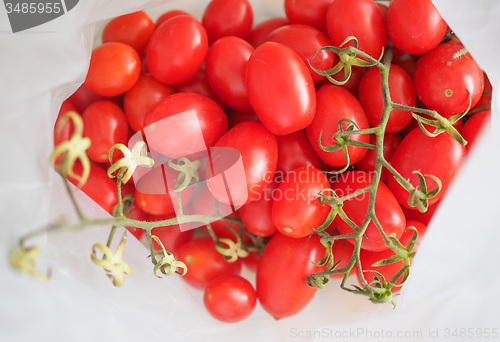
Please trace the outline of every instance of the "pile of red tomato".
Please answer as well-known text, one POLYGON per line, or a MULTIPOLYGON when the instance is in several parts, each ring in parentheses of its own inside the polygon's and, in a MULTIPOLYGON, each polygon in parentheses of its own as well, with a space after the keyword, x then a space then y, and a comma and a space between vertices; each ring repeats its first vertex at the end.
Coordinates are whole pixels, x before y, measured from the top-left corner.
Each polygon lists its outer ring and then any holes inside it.
MULTIPOLYGON (((217 319, 228 322, 239 321, 251 314, 258 300, 265 310, 277 319, 297 314, 310 300, 317 290, 306 285, 306 276, 325 269, 312 264, 323 257, 325 250, 317 235, 309 236, 327 217, 330 207, 315 200, 321 190, 331 188, 341 197, 370 184, 376 160, 375 151, 355 146, 348 146, 351 167, 336 178, 322 172, 341 169, 347 163, 342 151, 326 152, 319 149, 318 138, 324 146, 332 145, 339 120, 350 119, 361 129, 378 126, 383 106, 379 68, 353 67, 349 81, 342 86, 334 85, 309 67, 325 70, 332 68, 339 59, 330 51, 315 52, 325 46, 338 46, 349 36, 357 37, 360 49, 377 59, 391 45, 393 56, 389 84, 392 101, 409 106, 434 109, 447 118, 471 108, 478 108, 489 102, 487 92, 492 90, 482 71, 456 38, 443 41, 449 29, 429 0, 392 0, 388 6, 369 0, 284 0, 286 17, 271 18, 255 25, 251 6, 247 0, 211 0, 200 21, 183 11, 168 11, 154 21, 143 11, 115 18, 105 26, 102 36, 103 44, 93 50, 86 82, 62 105, 60 116, 70 109, 80 113, 84 124, 84 135, 93 141, 87 153, 92 161, 90 177, 82 189, 110 214, 117 200, 116 183, 106 175, 109 148, 118 143, 125 144, 135 132, 149 130, 159 120, 194 109, 200 122, 176 127, 179 138, 192 136, 195 128, 200 127, 207 147, 232 147, 241 153, 246 178, 239 185, 248 195, 247 202, 231 216, 240 219, 243 224, 221 220, 211 224, 219 238, 235 238, 227 226, 263 237, 267 243, 261 256, 256 253, 232 263, 227 262, 216 250, 214 241, 198 229, 181 232, 178 226, 155 228, 152 233, 160 238, 166 248, 187 265, 186 282, 205 291, 204 300, 208 311, 217 319), (256 288, 240 275, 242 264, 256 272, 256 288)), ((466 157, 466 149, 446 133, 433 138, 424 135, 409 111, 394 110, 387 125, 384 141, 384 156, 403 177, 418 185, 414 170, 439 177, 444 189, 429 201, 429 210, 423 214, 408 205, 408 193, 385 169, 376 198, 376 213, 388 235, 393 233, 405 246, 413 233, 404 229, 414 225, 422 236, 435 209, 466 157)), ((132 218, 151 221, 169 218, 176 214, 170 196, 141 193, 132 184, 125 184, 122 195, 133 194, 132 218)), ((392 255, 372 222, 361 247, 360 261, 364 270, 376 269, 389 279, 400 269, 400 263, 372 268, 373 263, 392 255)), ((490 114, 488 108, 460 120, 454 125, 471 145, 490 114)), ((359 226, 364 220, 369 196, 360 196, 344 202, 344 211, 359 226)), ((199 214, 211 213, 203 198, 211 196, 211 189, 206 187, 188 194, 185 202, 199 214)), ((341 268, 351 258, 353 247, 350 240, 334 242, 333 253, 341 268)), ((352 229, 338 217, 329 228, 330 233, 353 233, 352 229)), ((69 139, 73 127, 69 123, 55 135, 55 143, 69 139)), ((160 152, 165 137, 159 135, 148 147, 160 152)), ((368 134, 352 137, 362 142, 376 142, 368 134)), ((140 239, 144 230, 129 227, 130 232, 140 239)), ((341 82, 345 75, 341 72, 333 77, 341 82)), ((373 280, 373 273, 365 273, 367 280, 373 280)), ((437 185, 429 180, 429 189, 437 185)))

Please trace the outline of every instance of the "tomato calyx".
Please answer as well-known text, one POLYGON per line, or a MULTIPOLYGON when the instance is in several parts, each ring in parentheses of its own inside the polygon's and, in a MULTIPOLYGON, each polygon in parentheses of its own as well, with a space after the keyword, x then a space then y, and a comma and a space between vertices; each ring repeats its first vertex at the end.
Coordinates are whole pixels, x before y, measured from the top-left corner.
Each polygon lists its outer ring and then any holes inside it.
POLYGON ((154 265, 154 273, 158 278, 162 278, 156 274, 159 269, 163 275, 169 276, 175 273, 182 275, 185 275, 187 272, 187 267, 185 263, 181 261, 175 259, 174 255, 170 252, 166 250, 163 244, 159 238, 155 235, 151 235, 151 231, 147 231, 148 237, 156 242, 160 246, 160 250, 154 250, 152 243, 150 246, 151 252, 150 256, 154 265), (155 259, 157 255, 162 257, 159 261, 155 259), (181 271, 177 271, 180 267, 181 271))
POLYGON ((187 157, 182 157, 176 160, 168 162, 168 166, 173 169, 180 172, 176 182, 176 187, 175 191, 178 193, 185 189, 189 186, 193 185, 199 182, 199 177, 198 170, 202 163, 200 160, 190 161, 187 157))

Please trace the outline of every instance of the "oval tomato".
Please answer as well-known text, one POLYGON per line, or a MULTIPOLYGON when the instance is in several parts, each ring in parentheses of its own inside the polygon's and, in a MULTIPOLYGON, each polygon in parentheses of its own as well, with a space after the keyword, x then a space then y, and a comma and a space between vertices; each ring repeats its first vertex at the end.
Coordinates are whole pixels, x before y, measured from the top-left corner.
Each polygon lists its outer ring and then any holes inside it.
POLYGON ((254 49, 248 42, 238 37, 231 36, 218 39, 209 49, 206 60, 206 68, 207 80, 215 94, 226 104, 233 109, 240 111, 253 111, 248 99, 245 81, 245 73, 248 60, 254 49))
POLYGON ((102 39, 103 43, 112 42, 119 42, 127 44, 134 48, 139 54, 145 49, 149 41, 149 40, 155 29, 155 24, 147 14, 143 11, 140 11, 131 13, 120 16, 113 19, 105 25, 102 35, 102 39))
POLYGON ((285 0, 284 3, 286 15, 291 24, 305 24, 316 28, 326 33, 326 12, 329 6, 334 0, 319 0, 315 1, 305 0, 285 0))
POLYGON ((234 274, 238 275, 241 271, 241 259, 231 263, 225 260, 224 256, 217 251, 215 242, 209 237, 192 240, 181 246, 177 255, 177 259, 185 263, 188 270, 186 274, 182 277, 187 283, 196 288, 203 289, 213 280, 220 276, 228 274, 234 274))
POLYGON ((289 24, 288 19, 281 17, 276 17, 263 21, 255 26, 250 33, 246 40, 255 48, 265 42, 270 33, 276 29, 280 27, 289 24))
MULTIPOLYGON (((355 36, 358 40, 359 44, 358 48, 378 60, 387 44, 388 38, 386 21, 381 10, 373 0, 334 0, 328 8, 326 18, 326 24, 329 37, 334 46, 339 47, 346 38, 350 36, 355 36)), ((352 46, 353 42, 351 41, 348 46, 352 46)))
MULTIPOLYGON (((381 181, 378 186, 375 204, 375 213, 387 236, 394 234, 397 239, 403 234, 405 227, 405 216, 397 200, 386 185, 381 181)), ((370 174, 363 171, 350 171, 339 176, 337 181, 331 186, 339 197, 344 197, 360 189, 367 187, 371 182, 373 178, 370 174)), ((358 227, 361 226, 367 213, 369 202, 369 193, 365 193, 343 202, 343 209, 346 214, 358 227)), ((373 220, 368 226, 361 244, 361 248, 372 251, 381 251, 388 248, 381 234, 378 230, 373 220)), ((350 234, 356 232, 352 228, 337 215, 333 223, 334 227, 338 230, 340 234, 350 234)), ((352 244, 355 240, 349 239, 352 244)))
POLYGON ((213 170, 210 170, 207 180, 208 187, 216 199, 224 203, 230 203, 233 205, 240 205, 258 199, 263 191, 271 182, 276 171, 277 159, 277 145, 276 138, 262 124, 253 122, 244 122, 235 126, 220 138, 211 154, 211 157, 213 170), (237 150, 241 155, 245 177, 245 179, 241 179, 238 174, 226 174, 229 187, 230 199, 228 199, 228 191, 225 184, 220 182, 218 178, 213 178, 213 171, 217 176, 221 170, 225 170, 232 165, 225 157, 222 147, 229 147, 237 150))
POLYGON ((151 37, 146 54, 146 61, 148 69, 154 77, 163 83, 174 85, 182 83, 192 78, 204 62, 208 49, 208 40, 206 32, 201 23, 191 16, 183 15, 178 15, 166 21, 156 29, 151 37))
POLYGON ((313 263, 318 261, 323 257, 325 250, 324 246, 320 243, 318 235, 314 235, 310 238, 306 237, 300 239, 287 237, 278 232, 271 238, 264 251, 258 265, 256 276, 256 286, 258 299, 263 308, 277 320, 297 314, 308 304, 318 289, 311 287, 306 282, 307 277, 313 273, 324 271, 324 267, 316 267, 313 263))
MULTIPOLYGON (((333 152, 326 152, 321 150, 318 144, 320 133, 322 134, 321 140, 322 146, 328 146, 336 144, 332 137, 337 130, 337 125, 340 120, 345 119, 349 119, 355 122, 359 129, 364 129, 369 128, 368 120, 362 107, 356 98, 348 91, 339 86, 331 85, 325 85, 317 91, 317 110, 313 121, 306 129, 307 135, 313 149, 323 162, 331 166, 338 167, 342 167, 346 165, 346 160, 341 150, 333 152)), ((347 146, 351 164, 355 164, 363 158, 367 152, 367 149, 355 146, 347 146)), ((369 143, 369 135, 352 135, 353 140, 369 143)), ((345 130, 348 124, 344 122, 343 127, 345 130)))
POLYGON ((475 106, 481 97, 483 92, 484 84, 484 77, 483 72, 468 52, 459 56, 454 56, 465 47, 456 40, 440 45, 420 58, 417 63, 413 79, 416 93, 418 97, 424 105, 431 109, 435 110, 442 115, 448 117, 465 111, 469 105, 469 99, 471 102, 471 108, 475 106))
POLYGON ((126 44, 117 42, 109 42, 101 45, 95 48, 92 52, 89 69, 84 84, 91 91, 101 96, 110 97, 119 95, 129 90, 135 83, 140 75, 141 67, 141 62, 138 53, 130 46, 126 44))
POLYGON ((250 102, 261 122, 275 135, 285 135, 307 127, 313 119, 316 108, 316 102, 314 84, 310 72, 298 54, 285 45, 273 42, 266 42, 255 49, 248 62, 246 74, 246 86, 250 102))
POLYGON ((279 232, 286 236, 297 238, 301 238, 312 234, 314 229, 317 228, 324 222, 330 211, 331 207, 326 204, 320 204, 318 201, 318 194, 324 189, 330 188, 330 184, 324 173, 317 169, 310 167, 303 167, 290 172, 279 185, 274 201, 272 209, 272 220, 279 232))
POLYGON ((170 10, 160 15, 156 21, 156 27, 158 27, 164 22, 173 17, 183 15, 191 15, 186 12, 181 10, 170 10))
POLYGON ((284 178, 286 174, 300 167, 309 166, 319 169, 321 168, 321 161, 314 151, 310 143, 304 130, 285 135, 276 137, 278 145, 278 150, 277 173, 279 172, 278 177, 284 178))
POLYGON ((253 311, 255 307, 257 299, 257 294, 251 283, 243 277, 236 275, 224 275, 213 280, 205 289, 203 298, 205 307, 213 317, 221 321, 230 323, 240 321, 248 317, 253 311))
MULTIPOLYGON (((418 176, 413 172, 418 170, 424 175, 432 175, 440 179, 442 183, 442 190, 434 197, 429 200, 429 206, 439 201, 445 194, 455 176, 459 171, 465 159, 466 149, 450 135, 446 133, 441 134, 434 138, 428 137, 417 127, 405 137, 396 150, 391 161, 392 166, 400 173, 403 178, 408 180, 415 187, 419 186, 418 176)), ((389 176, 387 184, 401 205, 408 208, 411 208, 408 202, 409 194, 396 180, 393 176, 389 176)), ((435 181, 426 176, 427 188, 429 192, 438 186, 435 181)))
POLYGON ((248 36, 252 28, 253 20, 253 12, 250 3, 246 0, 212 0, 205 9, 202 19, 202 23, 206 30, 210 44, 214 43, 218 39, 227 36, 236 36, 244 39, 248 36))

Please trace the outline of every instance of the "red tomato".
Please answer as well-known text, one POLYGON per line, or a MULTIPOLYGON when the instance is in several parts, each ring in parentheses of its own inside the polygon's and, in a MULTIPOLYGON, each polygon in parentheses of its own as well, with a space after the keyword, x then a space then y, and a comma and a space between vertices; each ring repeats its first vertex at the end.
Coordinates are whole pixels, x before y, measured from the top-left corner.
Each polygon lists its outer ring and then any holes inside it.
POLYGON ((489 126, 491 119, 491 109, 486 109, 468 118, 461 131, 462 136, 468 143, 466 146, 468 152, 475 143, 477 139, 480 135, 483 128, 489 126))
MULTIPOLYGON (((386 235, 394 234, 397 239, 402 235, 405 228, 405 216, 398 202, 387 186, 381 181, 378 186, 375 204, 375 213, 386 235)), ((331 186, 338 196, 343 197, 368 186, 372 180, 372 175, 363 171, 350 171, 339 176, 338 180, 331 186)), ((369 193, 363 194, 343 202, 343 209, 346 214, 356 225, 361 226, 366 216, 369 203, 369 193)), ((372 251, 381 251, 388 248, 380 233, 372 220, 369 224, 365 232, 366 238, 363 238, 360 248, 372 251)), ((334 225, 341 234, 347 234, 354 233, 354 229, 352 228, 338 216, 334 219, 334 225)), ((353 243, 353 239, 348 240, 353 243)))
MULTIPOLYGON (((272 180, 276 170, 277 160, 277 145, 276 138, 261 124, 253 122, 244 122, 234 127, 221 137, 215 146, 216 148, 225 147, 230 147, 237 150, 241 155, 246 180, 240 178, 227 180, 230 186, 230 194, 231 198, 228 202, 228 196, 225 184, 221 183, 217 178, 210 178, 211 172, 209 176, 207 182, 209 188, 215 198, 224 203, 230 203, 234 205, 240 205, 257 199, 272 180)), ((229 161, 225 160, 223 153, 219 148, 211 153, 211 157, 212 163, 221 163, 213 166, 217 175, 219 173, 217 169, 225 170, 224 164, 229 161)))
POLYGON ((270 33, 276 29, 280 27, 289 23, 287 18, 280 17, 276 17, 264 21, 255 26, 250 33, 246 40, 255 48, 265 42, 270 33))
POLYGON ((465 111, 469 105, 469 97, 471 101, 471 108, 475 106, 481 97, 484 86, 484 79, 483 72, 469 53, 463 54, 462 56, 454 58, 455 54, 464 48, 463 45, 455 41, 451 41, 440 45, 420 58, 417 63, 413 80, 417 97, 429 108, 435 110, 442 115, 448 117, 465 111))
POLYGON ((324 267, 316 267, 313 263, 318 261, 323 257, 325 249, 319 240, 318 236, 314 234, 311 238, 305 237, 300 239, 287 237, 277 232, 268 243, 262 255, 258 265, 256 277, 256 286, 258 299, 263 308, 277 320, 297 314, 308 304, 318 289, 308 286, 306 278, 313 273, 324 271, 324 267))
POLYGON ((131 128, 137 132, 144 128, 144 120, 149 111, 164 98, 174 93, 175 91, 172 86, 165 85, 156 80, 151 74, 142 74, 139 78, 134 86, 125 94, 123 106, 126 117, 131 128))
POLYGON ((234 109, 240 111, 253 111, 249 102, 245 82, 245 73, 248 60, 254 49, 250 44, 241 38, 233 36, 219 38, 209 49, 206 60, 206 73, 208 82, 214 92, 225 104, 234 109))
MULTIPOLYGON (((388 40, 386 21, 381 10, 373 0, 334 0, 328 8, 326 18, 326 24, 329 37, 334 46, 339 47, 348 36, 355 36, 358 40, 359 44, 358 48, 373 57, 377 59, 379 58, 387 44, 387 38, 388 40)), ((352 41, 345 46, 352 46, 352 41)))
POLYGON ((250 271, 255 272, 257 271, 258 264, 260 260, 260 255, 256 252, 250 252, 248 256, 245 258, 243 258, 243 263, 250 271))
POLYGON ((224 322, 230 323, 242 321, 252 313, 255 307, 257 299, 257 295, 255 290, 249 281, 242 277, 237 275, 224 275, 213 280, 205 289, 203 298, 205 307, 212 316, 217 319, 224 322))
POLYGON ((316 227, 317 228, 324 222, 330 211, 331 207, 326 204, 320 204, 318 201, 318 194, 324 189, 330 188, 330 184, 326 176, 318 169, 311 167, 302 167, 288 174, 284 180, 280 183, 274 199, 272 210, 272 220, 279 232, 288 237, 300 238, 311 235, 316 227))
POLYGON ((183 15, 189 15, 188 13, 180 10, 172 10, 164 13, 159 17, 158 18, 156 22, 156 27, 158 27, 164 22, 173 17, 183 15))
POLYGON ((267 40, 270 41, 283 44, 291 48, 298 53, 304 62, 308 67, 314 82, 318 82, 324 78, 324 76, 317 73, 310 67, 308 62, 310 62, 313 67, 320 70, 327 70, 333 67, 335 56, 333 52, 325 50, 317 52, 320 48, 326 46, 331 46, 332 44, 327 36, 321 31, 311 26, 296 24, 282 26, 275 30, 268 36, 267 40))
POLYGON ((250 3, 246 0, 212 0, 207 6, 203 14, 202 23, 207 32, 210 44, 214 43, 218 39, 227 36, 235 36, 245 39, 249 34, 252 28, 253 20, 253 11, 250 3))
POLYGON ((135 83, 140 75, 141 67, 140 57, 136 51, 130 46, 126 44, 117 42, 109 42, 101 45, 94 49, 91 57, 89 69, 84 84, 89 90, 101 96, 110 97, 119 95, 129 90, 135 83))
POLYGON ((261 122, 275 135, 285 135, 307 127, 313 119, 316 108, 316 102, 314 84, 310 73, 300 56, 290 48, 282 44, 271 42, 266 42, 255 49, 248 62, 246 76, 246 85, 250 102, 261 122))
MULTIPOLYGON (((378 67, 373 67, 366 72, 361 80, 358 90, 358 99, 365 111, 371 126, 375 127, 379 125, 382 115, 384 107, 382 91, 381 76, 378 67)), ((391 100, 396 103, 412 107, 416 106, 416 96, 412 81, 408 74, 399 66, 392 64, 389 71, 389 88, 391 100)), ((392 109, 386 128, 386 132, 398 132, 408 125, 412 118, 411 112, 398 109, 392 109)))
MULTIPOLYGON (((90 173, 87 181, 81 189, 84 193, 96 202, 101 207, 109 213, 112 214, 114 206, 117 204, 117 188, 116 183, 112 179, 108 177, 107 172, 99 165, 91 163, 90 173)), ((77 175, 82 175, 83 169, 80 163, 76 163, 73 169, 77 175)), ((72 184, 77 185, 80 181, 68 176, 68 179, 72 184)))
POLYGON ((143 11, 126 14, 112 19, 105 27, 102 34, 102 39, 103 43, 112 42, 119 42, 127 44, 134 48, 139 54, 145 49, 149 41, 149 40, 155 29, 155 24, 147 14, 143 11))
POLYGON ((255 235, 260 236, 272 236, 276 231, 276 227, 272 220, 272 209, 275 195, 278 187, 279 186, 274 180, 264 191, 259 198, 244 205, 238 210, 241 219, 246 230, 255 235))
POLYGON ((91 103, 96 102, 102 100, 109 100, 119 105, 121 100, 120 97, 108 98, 97 94, 91 91, 86 87, 82 84, 68 99, 75 108, 78 113, 82 113, 91 103))
MULTIPOLYGON (((162 226, 155 228, 151 229, 151 234, 156 236, 159 238, 166 250, 172 253, 176 256, 183 245, 191 240, 194 232, 194 230, 181 231, 179 225, 174 225, 170 226, 162 226)), ((162 216, 150 216, 148 217, 148 221, 158 221, 167 219, 172 218, 172 215, 162 216)), ((159 250, 161 249, 158 243, 153 240, 153 245, 155 250, 159 250)))
MULTIPOLYGON (((380 252, 376 252, 364 250, 361 250, 360 255, 360 260, 363 270, 368 272, 364 272, 364 276, 368 283, 371 283, 377 275, 371 271, 371 270, 380 272, 388 283, 397 272, 399 272, 404 265, 402 260, 395 263, 379 266, 371 266, 375 263, 381 260, 386 259, 395 255, 392 250, 388 249, 380 252)), ((412 250, 414 252, 418 251, 418 246, 425 232, 427 227, 419 221, 407 221, 406 227, 414 226, 418 232, 418 236, 417 241, 412 250)), ((406 247, 412 237, 414 232, 413 230, 406 230, 398 240, 406 247)), ((394 287, 392 292, 398 292, 401 287, 394 287)), ((356 272, 360 284, 362 283, 358 272, 356 272)), ((401 281, 403 276, 397 279, 397 284, 401 281)))
POLYGON ((226 115, 217 103, 208 97, 199 94, 191 93, 177 93, 167 97, 161 101, 149 112, 144 121, 145 129, 145 133, 147 137, 149 146, 156 151, 172 158, 177 158, 204 150, 208 147, 214 146, 220 137, 227 131, 228 125, 226 115), (172 118, 168 124, 162 124, 161 121, 167 118, 172 118), (172 125, 179 126, 175 128, 175 137, 172 133, 172 125), (187 115, 194 111, 196 118, 187 115), (174 118, 178 114, 183 115, 185 119, 180 117, 174 118), (201 130, 202 136, 199 135, 201 130))
POLYGON ((109 152, 112 146, 118 143, 127 144, 128 133, 129 127, 125 116, 121 108, 112 102, 104 100, 92 103, 83 113, 82 116, 84 127, 83 136, 89 137, 91 141, 91 145, 87 152, 88 156, 96 162, 105 163, 109 161, 109 152))
POLYGON ((278 153, 277 172, 280 172, 281 178, 285 178, 286 174, 300 167, 309 166, 321 169, 321 161, 312 148, 310 143, 304 130, 301 130, 290 134, 276 137, 278 145, 278 153))
POLYGON ((389 37, 394 45, 403 51, 412 54, 423 54, 435 48, 442 41, 447 30, 447 25, 433 4, 431 0, 393 0, 390 3, 387 15, 387 24, 389 37))
POLYGON ((316 28, 326 33, 326 12, 329 6, 334 0, 319 0, 315 1, 305 0, 285 0, 285 10, 288 20, 293 24, 305 24, 316 28))
MULTIPOLYGON (((428 174, 439 178, 442 183, 442 190, 434 197, 429 200, 429 207, 437 202, 444 196, 454 177, 459 171, 464 161, 466 153, 465 147, 461 145, 450 135, 446 133, 441 134, 434 138, 428 137, 417 127, 405 137, 396 150, 391 161, 392 166, 406 179, 415 187, 419 186, 418 176, 413 172, 418 170, 424 175, 428 174)), ((401 205, 408 208, 411 208, 408 203, 409 193, 398 183, 394 177, 389 176, 387 184, 401 205)), ((426 177, 427 188, 430 191, 437 187, 436 181, 426 177)))
POLYGON ((234 111, 236 112, 232 112, 229 116, 229 127, 232 128, 236 126, 237 124, 248 121, 260 123, 260 121, 256 114, 252 111, 253 112, 242 112, 234 111))
MULTIPOLYGON (((364 129, 369 128, 368 120, 362 107, 356 98, 349 92, 341 87, 333 85, 325 85, 317 91, 317 107, 316 114, 313 121, 306 129, 307 135, 313 149, 320 158, 327 164, 336 167, 342 167, 346 165, 346 160, 341 149, 334 152, 326 152, 321 150, 318 144, 319 135, 322 133, 321 142, 323 146, 328 146, 336 144, 332 137, 337 130, 337 125, 340 120, 345 119, 349 119, 353 121, 358 125, 359 129, 364 129)), ((351 164, 355 164, 365 156, 367 149, 354 146, 348 146, 347 148, 351 164)), ((369 135, 353 135, 352 140, 369 143, 369 135)), ((344 122, 343 127, 345 130, 348 124, 344 122)))
MULTIPOLYGON (((385 159, 390 163, 393 155, 396 149, 400 143, 402 139, 397 133, 386 133, 384 136, 383 154, 385 159)), ((369 150, 363 159, 356 164, 356 168, 363 171, 368 172, 374 172, 376 163, 376 150, 369 150)), ((387 169, 383 167, 382 170, 381 180, 385 182, 387 178, 388 173, 387 169)), ((376 136, 372 135, 370 138, 370 143, 376 145, 376 136)))
POLYGON ((184 15, 179 15, 168 20, 158 27, 151 37, 149 44, 147 48, 146 61, 148 69, 154 77, 163 83, 174 85, 182 83, 188 80, 195 75, 202 65, 205 59, 208 48, 208 39, 205 30, 199 21, 190 16, 184 15))
POLYGON ((178 252, 177 259, 185 263, 188 269, 187 273, 182 277, 187 283, 196 288, 203 289, 212 281, 221 275, 231 274, 239 275, 241 271, 241 263, 240 259, 231 263, 225 260, 224 256, 217 251, 214 241, 210 237, 191 240, 181 246, 178 252))
POLYGON ((484 89, 483 94, 480 99, 479 101, 473 109, 476 109, 485 105, 492 102, 492 86, 486 73, 483 73, 484 77, 484 89))

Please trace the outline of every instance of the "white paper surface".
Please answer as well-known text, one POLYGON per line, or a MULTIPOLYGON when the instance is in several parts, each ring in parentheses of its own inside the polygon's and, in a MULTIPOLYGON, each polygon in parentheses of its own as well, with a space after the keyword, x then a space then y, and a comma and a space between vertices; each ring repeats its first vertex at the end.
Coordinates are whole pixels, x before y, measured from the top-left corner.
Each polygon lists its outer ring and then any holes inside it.
MULTIPOLYGON (((374 306, 363 297, 347 294, 333 284, 318 293, 309 306, 299 315, 276 322, 258 306, 250 318, 241 323, 225 324, 212 319, 203 308, 201 291, 189 288, 180 278, 155 279, 145 248, 133 239, 129 239, 123 255, 133 270, 122 288, 114 288, 101 270, 90 262, 91 245, 106 240, 109 230, 96 227, 84 231, 52 234, 36 241, 44 251, 39 263, 42 270, 52 267, 52 280, 47 284, 40 284, 20 276, 9 269, 7 255, 20 236, 62 215, 71 216, 74 211, 65 197, 61 181, 48 167, 47 161, 52 147, 52 126, 62 100, 76 90, 85 77, 95 30, 92 23, 152 5, 159 5, 147 11, 154 19, 170 8, 186 9, 199 18, 208 1, 174 1, 166 2, 142 0, 82 0, 74 9, 56 20, 25 32, 11 34, 5 10, 0 10, 0 140, 1 148, 0 195, 0 341, 103 341, 107 339, 130 341, 152 339, 156 341, 263 341, 394 340, 403 341, 444 340, 446 328, 500 328, 499 300, 495 287, 500 281, 496 259, 497 245, 500 237, 497 194, 500 190, 497 173, 500 168, 500 154, 495 146, 500 143, 498 134, 490 134, 479 144, 437 213, 414 262, 411 276, 395 311, 390 305, 374 306)), ((495 0, 476 2, 465 0, 433 0, 439 10, 489 76, 494 87, 498 84, 500 73, 494 53, 500 40, 500 3, 495 0)), ((284 14, 281 0, 253 0, 256 21, 284 14)), ((495 93, 493 108, 493 132, 497 131, 498 97, 495 93)), ((85 203, 86 212, 96 215, 106 215, 90 203, 85 203)), ((453 338, 454 341, 479 340, 475 338, 453 338)), ((85 195, 80 194, 80 200, 86 201, 85 195)))

